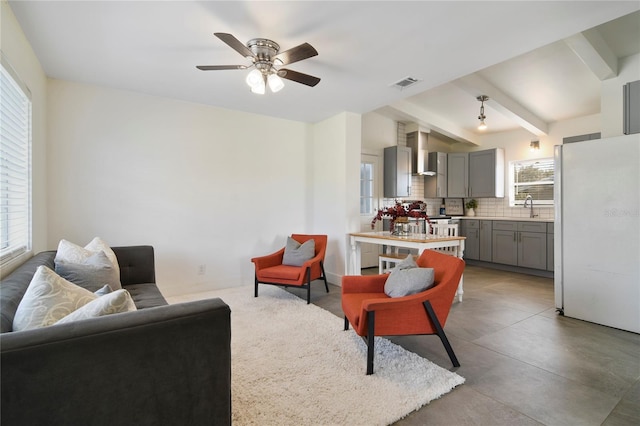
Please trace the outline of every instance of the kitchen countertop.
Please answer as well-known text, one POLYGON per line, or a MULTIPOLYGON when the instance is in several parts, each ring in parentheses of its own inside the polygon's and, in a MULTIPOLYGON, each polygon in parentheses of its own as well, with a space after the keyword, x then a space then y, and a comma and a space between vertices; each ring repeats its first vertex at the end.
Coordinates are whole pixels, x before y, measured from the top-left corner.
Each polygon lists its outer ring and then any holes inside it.
POLYGON ((540 222, 544 222, 553 223, 554 219, 543 218, 533 217, 535 218, 523 217, 499 217, 477 216, 454 216, 453 219, 485 220, 502 221, 523 221, 540 222))

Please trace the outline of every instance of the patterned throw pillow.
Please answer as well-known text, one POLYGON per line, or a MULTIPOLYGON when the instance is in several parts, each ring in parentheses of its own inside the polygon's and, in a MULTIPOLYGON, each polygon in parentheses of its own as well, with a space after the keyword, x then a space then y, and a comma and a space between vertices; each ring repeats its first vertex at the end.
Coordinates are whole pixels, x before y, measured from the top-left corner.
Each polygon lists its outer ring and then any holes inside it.
POLYGON ((55 272, 67 280, 90 291, 95 292, 106 284, 114 291, 122 288, 120 281, 119 273, 103 251, 92 254, 88 257, 79 261, 78 263, 72 263, 62 260, 58 260, 55 265, 55 272))
POLYGON ((79 308, 98 298, 95 294, 72 283, 59 276, 47 266, 39 266, 30 283, 16 311, 13 322, 13 331, 20 331, 52 325, 79 308))
POLYGON ((121 289, 100 297, 83 306, 56 322, 55 325, 62 324, 85 319, 98 317, 111 314, 133 311, 137 310, 128 290, 121 289))
POLYGON ((285 248, 282 265, 301 266, 308 260, 312 259, 315 255, 315 241, 312 239, 306 241, 302 244, 290 237, 287 237, 287 242, 285 248))
POLYGON ((66 240, 62 239, 59 243, 55 259, 53 260, 57 263, 63 261, 69 263, 81 263, 95 253, 103 251, 111 262, 118 273, 118 278, 120 272, 117 258, 115 254, 108 244, 98 237, 95 237, 92 241, 83 248, 66 240))

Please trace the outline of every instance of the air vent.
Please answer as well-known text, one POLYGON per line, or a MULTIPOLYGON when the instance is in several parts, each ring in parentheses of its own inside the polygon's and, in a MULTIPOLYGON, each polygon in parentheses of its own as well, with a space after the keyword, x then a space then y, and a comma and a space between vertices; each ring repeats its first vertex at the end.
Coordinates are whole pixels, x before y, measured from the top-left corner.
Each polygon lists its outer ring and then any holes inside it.
POLYGON ((403 89, 408 87, 414 84, 419 82, 419 80, 415 78, 411 77, 407 77, 403 79, 392 84, 392 86, 393 86, 402 90, 403 89))

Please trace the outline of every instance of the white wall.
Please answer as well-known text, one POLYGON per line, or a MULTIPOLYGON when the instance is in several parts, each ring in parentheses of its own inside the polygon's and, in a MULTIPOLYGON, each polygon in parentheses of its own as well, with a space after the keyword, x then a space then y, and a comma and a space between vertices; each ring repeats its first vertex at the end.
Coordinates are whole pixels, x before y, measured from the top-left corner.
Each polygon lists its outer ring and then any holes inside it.
MULTIPOLYGON (((332 223, 328 215, 339 198, 338 209, 344 208, 346 171, 344 126, 341 118, 317 126, 277 119, 151 96, 52 79, 49 83, 49 157, 49 247, 54 248, 62 237, 83 245, 98 234, 111 245, 152 244, 156 250, 158 284, 166 296, 253 283, 253 265, 249 258, 273 252, 283 246, 287 235, 294 233, 330 233, 330 239, 344 238, 345 226, 326 232, 332 223), (314 201, 318 207, 312 216, 308 214, 309 199, 314 201), (206 265, 206 275, 198 275, 199 265, 206 265)), ((341 275, 339 262, 328 262, 327 268, 341 275)), ((328 257, 343 256, 328 251, 328 257)))
MULTIPOLYGON (((39 252, 47 248, 46 160, 46 121, 47 117, 46 104, 46 77, 38 59, 32 49, 7 2, 3 0, 1 4, 0 46, 3 54, 19 77, 30 90, 32 97, 32 220, 32 252, 39 252)), ((2 275, 7 274, 25 258, 17 259, 15 264, 2 268, 2 275)))
POLYGON ((313 176, 312 183, 309 187, 312 192, 309 202, 308 212, 314 229, 326 230, 329 239, 325 264, 325 269, 331 282, 339 285, 348 265, 348 232, 359 232, 359 171, 361 144, 361 115, 346 112, 313 125, 313 141, 310 162, 313 166, 313 176))

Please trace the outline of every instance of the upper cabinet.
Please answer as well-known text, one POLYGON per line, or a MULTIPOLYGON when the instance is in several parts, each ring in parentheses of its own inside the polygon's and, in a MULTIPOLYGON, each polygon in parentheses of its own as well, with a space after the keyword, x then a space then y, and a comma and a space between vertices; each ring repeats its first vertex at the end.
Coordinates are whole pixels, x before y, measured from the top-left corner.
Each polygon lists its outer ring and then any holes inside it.
POLYGON ((469 153, 447 153, 447 197, 452 198, 463 198, 468 196, 469 177, 468 172, 469 153))
POLYGON ((409 197, 411 189, 412 172, 411 167, 412 155, 411 148, 403 146, 393 146, 384 149, 384 198, 409 197))
POLYGON ((504 198, 504 150, 499 148, 468 153, 448 153, 447 188, 447 197, 476 198, 504 198))
POLYGON ((469 193, 468 197, 488 198, 493 197, 501 198, 504 197, 504 150, 500 148, 473 152, 469 153, 469 193))
POLYGON ((447 180, 448 173, 447 172, 447 153, 437 152, 432 152, 428 154, 428 170, 436 172, 436 176, 425 176, 424 181, 424 198, 443 198, 448 197, 448 193, 447 189, 448 185, 447 180))

